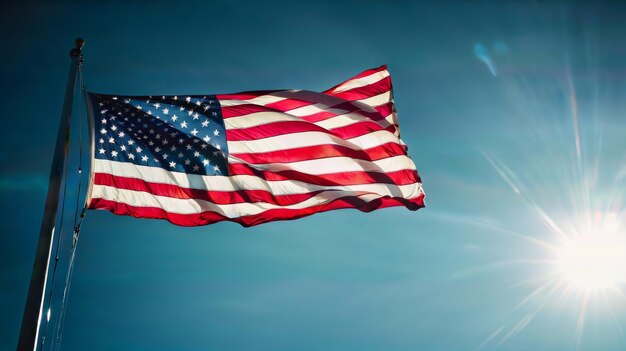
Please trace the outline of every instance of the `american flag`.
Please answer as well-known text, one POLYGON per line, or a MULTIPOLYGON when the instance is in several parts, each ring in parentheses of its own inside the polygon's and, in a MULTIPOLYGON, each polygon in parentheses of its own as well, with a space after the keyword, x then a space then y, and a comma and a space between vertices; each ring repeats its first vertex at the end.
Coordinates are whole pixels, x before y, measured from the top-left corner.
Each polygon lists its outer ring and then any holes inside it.
POLYGON ((384 207, 404 206, 411 210, 423 207, 424 193, 415 165, 406 153, 407 148, 400 138, 393 99, 391 80, 385 65, 362 73, 322 93, 300 90, 259 91, 218 95, 143 96, 121 96, 87 93, 92 126, 93 156, 88 204, 90 209, 105 209, 117 214, 145 218, 165 219, 177 225, 196 226, 227 220, 250 226, 270 221, 293 219, 333 209, 355 208, 365 212, 384 207))

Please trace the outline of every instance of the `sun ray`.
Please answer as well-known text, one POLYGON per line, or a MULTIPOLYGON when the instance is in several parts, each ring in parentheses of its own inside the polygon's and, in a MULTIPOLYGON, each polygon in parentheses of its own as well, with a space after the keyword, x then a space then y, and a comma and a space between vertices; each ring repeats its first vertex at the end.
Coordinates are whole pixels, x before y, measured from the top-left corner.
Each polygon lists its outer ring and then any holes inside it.
POLYGON ((490 335, 481 343, 477 349, 477 351, 481 350, 482 349, 499 335, 502 331, 506 329, 507 325, 503 325, 495 331, 490 335))

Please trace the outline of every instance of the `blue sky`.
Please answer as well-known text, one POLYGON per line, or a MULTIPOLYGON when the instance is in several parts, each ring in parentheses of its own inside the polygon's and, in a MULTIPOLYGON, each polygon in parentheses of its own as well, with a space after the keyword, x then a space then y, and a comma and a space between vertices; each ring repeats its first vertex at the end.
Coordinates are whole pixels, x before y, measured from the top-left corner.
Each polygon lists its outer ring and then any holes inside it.
MULTIPOLYGON (((626 230, 619 217, 624 215, 626 108, 626 7, 616 2, 425 2, 383 1, 222 2, 110 1, 94 2, 63 1, 57 2, 21 2, 6 6, 0 28, 4 132, 0 141, 0 210, 5 213, 1 233, 0 349, 12 349, 16 344, 47 187, 47 180, 69 62, 67 53, 76 35, 86 38, 84 76, 87 90, 128 95, 225 93, 249 90, 287 88, 324 90, 368 68, 387 64, 392 77, 402 136, 425 184, 427 207, 414 213, 398 207, 365 214, 349 210, 333 211, 293 221, 272 223, 249 228, 227 223, 186 229, 161 221, 119 217, 103 211, 88 211, 81 234, 63 338, 63 350, 530 350, 623 350, 626 346, 626 301, 614 290, 588 300, 583 329, 579 325, 583 295, 578 291, 536 290, 550 281, 552 252, 537 243, 556 243, 552 222, 566 233, 575 233, 589 216, 602 223, 615 216, 622 238, 626 230)), ((623 280, 618 290, 626 294, 623 280)))

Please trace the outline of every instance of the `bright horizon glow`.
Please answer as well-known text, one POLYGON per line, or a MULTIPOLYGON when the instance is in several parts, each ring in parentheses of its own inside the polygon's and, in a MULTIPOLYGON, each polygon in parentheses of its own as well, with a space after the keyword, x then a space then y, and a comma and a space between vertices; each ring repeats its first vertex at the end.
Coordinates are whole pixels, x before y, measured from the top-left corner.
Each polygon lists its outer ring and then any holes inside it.
POLYGON ((626 281, 626 244, 623 237, 615 233, 598 231, 565 239, 557 252, 557 262, 559 271, 569 280, 572 285, 585 292, 589 292, 611 288, 619 288, 620 284, 626 281))

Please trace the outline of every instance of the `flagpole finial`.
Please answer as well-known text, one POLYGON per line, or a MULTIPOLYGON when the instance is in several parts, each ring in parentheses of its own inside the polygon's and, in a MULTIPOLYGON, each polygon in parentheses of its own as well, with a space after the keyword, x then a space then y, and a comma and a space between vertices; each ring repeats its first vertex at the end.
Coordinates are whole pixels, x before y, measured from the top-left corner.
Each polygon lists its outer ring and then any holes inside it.
POLYGON ((75 39, 75 49, 74 47, 71 51, 70 49, 70 56, 73 57, 79 57, 81 54, 81 50, 85 43, 85 41, 83 38, 79 37, 75 39))

